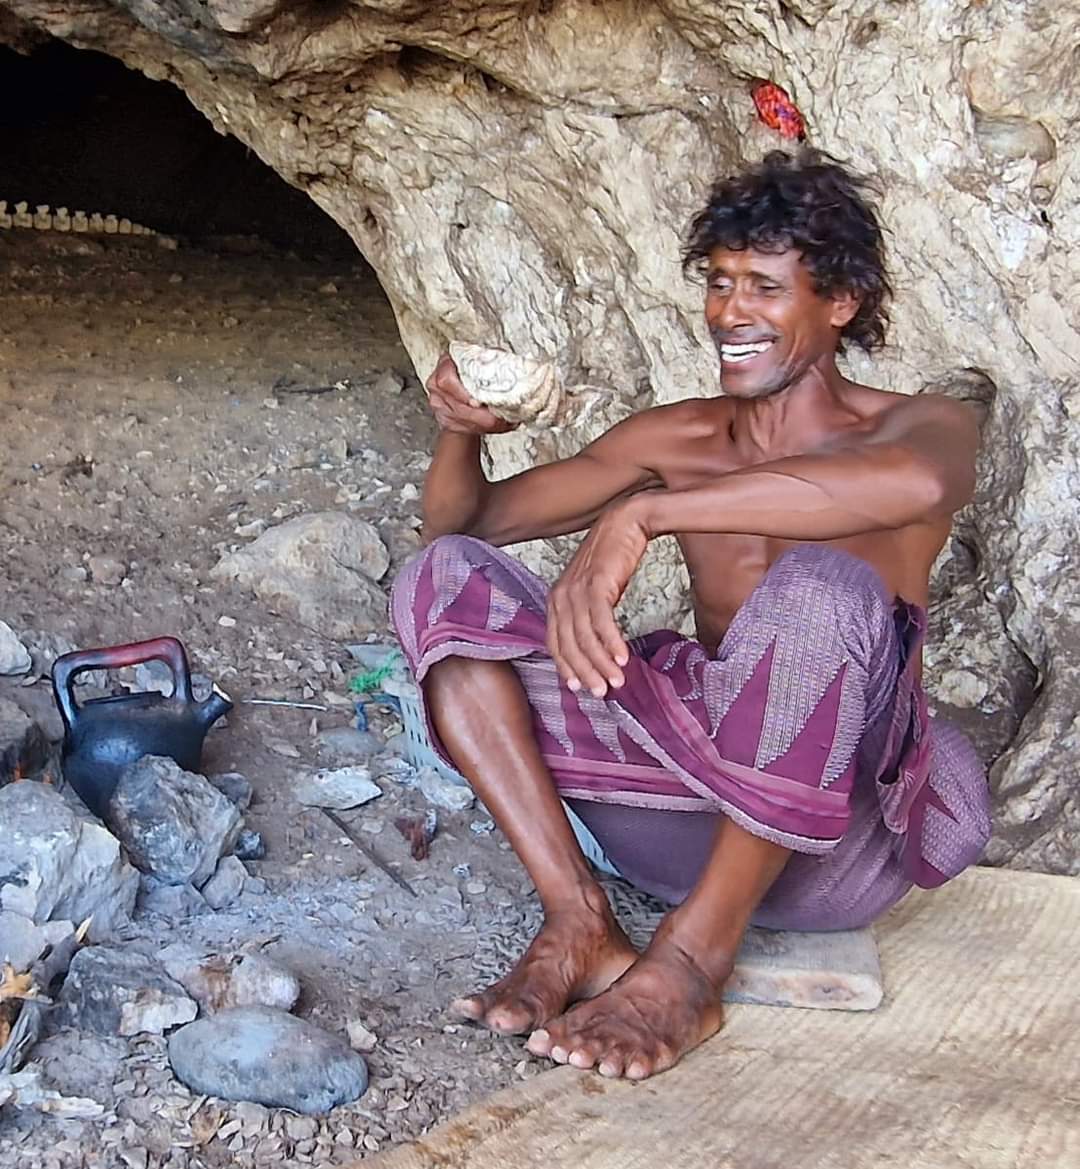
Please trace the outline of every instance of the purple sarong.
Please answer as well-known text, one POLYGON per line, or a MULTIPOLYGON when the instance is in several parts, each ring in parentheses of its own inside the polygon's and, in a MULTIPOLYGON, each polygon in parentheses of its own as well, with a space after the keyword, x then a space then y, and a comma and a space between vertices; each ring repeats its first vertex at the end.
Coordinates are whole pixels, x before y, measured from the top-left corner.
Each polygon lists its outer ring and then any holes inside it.
MULTIPOLYGON (((913 882, 933 887, 977 860, 989 836, 988 795, 984 772, 967 740, 954 728, 929 718, 917 671, 926 617, 921 609, 889 597, 875 569, 852 555, 821 545, 799 545, 780 556, 736 615, 714 656, 697 642, 666 630, 632 641, 625 686, 601 699, 565 687, 546 649, 546 585, 511 556, 470 536, 446 536, 435 541, 404 568, 394 585, 392 619, 420 685, 433 664, 449 656, 513 662, 533 712, 536 738, 561 795, 586 823, 621 874, 636 885, 676 903, 691 889, 709 854, 720 812, 755 834, 793 849, 794 855, 755 913, 754 922, 776 928, 837 929, 864 925, 902 897, 913 882)), ((451 762, 429 718, 433 744, 451 762)))

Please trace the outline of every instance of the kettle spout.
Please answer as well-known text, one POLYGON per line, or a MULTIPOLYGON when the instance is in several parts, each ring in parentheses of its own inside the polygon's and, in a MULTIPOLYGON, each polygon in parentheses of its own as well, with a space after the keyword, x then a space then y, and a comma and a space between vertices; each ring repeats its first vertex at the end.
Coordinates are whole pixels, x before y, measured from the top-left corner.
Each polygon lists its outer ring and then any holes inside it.
POLYGON ((208 731, 215 721, 233 709, 234 704, 227 694, 215 684, 209 697, 202 702, 198 704, 198 715, 205 731, 208 731))

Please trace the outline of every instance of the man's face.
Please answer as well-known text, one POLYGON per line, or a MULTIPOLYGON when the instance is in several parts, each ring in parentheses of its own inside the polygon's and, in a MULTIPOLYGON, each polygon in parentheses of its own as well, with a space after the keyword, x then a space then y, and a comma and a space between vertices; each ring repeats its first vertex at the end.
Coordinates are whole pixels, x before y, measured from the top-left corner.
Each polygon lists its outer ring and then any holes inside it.
POLYGON ((814 364, 835 354, 841 329, 857 311, 857 302, 848 293, 823 298, 814 289, 811 274, 794 248, 775 254, 748 249, 739 251, 717 248, 710 254, 705 317, 721 360, 721 383, 726 395, 741 398, 761 398, 782 391, 799 380, 814 364))

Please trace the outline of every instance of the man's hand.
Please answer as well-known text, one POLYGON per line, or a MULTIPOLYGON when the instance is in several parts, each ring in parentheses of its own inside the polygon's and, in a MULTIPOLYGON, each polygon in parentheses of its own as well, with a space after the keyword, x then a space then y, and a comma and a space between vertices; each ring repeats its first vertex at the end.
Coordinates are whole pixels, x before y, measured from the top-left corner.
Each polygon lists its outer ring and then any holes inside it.
POLYGON ((501 419, 470 396, 460 379, 456 365, 449 354, 444 354, 425 384, 431 408, 442 431, 473 435, 496 434, 511 431, 515 427, 501 419))
POLYGON ((622 669, 629 660, 629 648, 614 617, 614 610, 647 548, 648 534, 638 519, 633 500, 610 505, 599 517, 548 597, 548 648, 570 690, 578 691, 584 686, 596 697, 604 697, 609 687, 616 689, 625 681, 622 669))

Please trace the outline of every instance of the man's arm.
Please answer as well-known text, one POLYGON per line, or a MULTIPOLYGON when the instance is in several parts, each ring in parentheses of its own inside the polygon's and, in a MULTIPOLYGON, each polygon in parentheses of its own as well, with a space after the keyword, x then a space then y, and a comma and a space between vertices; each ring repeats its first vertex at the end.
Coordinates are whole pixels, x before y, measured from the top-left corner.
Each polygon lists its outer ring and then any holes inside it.
POLYGON ((648 537, 677 532, 712 532, 757 535, 795 540, 830 540, 947 518, 972 498, 978 430, 974 413, 967 405, 942 397, 914 398, 891 410, 875 433, 832 450, 786 458, 726 474, 709 484, 680 491, 655 491, 638 499, 628 514, 641 523, 648 537))
POLYGON ((426 542, 448 533, 470 534, 499 545, 584 530, 608 506, 660 481, 642 462, 642 452, 648 449, 645 432, 651 427, 644 415, 634 416, 613 428, 575 456, 525 471, 502 481, 488 482, 481 465, 481 435, 512 429, 485 409, 472 404, 449 358, 444 358, 429 382, 429 396, 441 429, 423 491, 423 532, 426 542))
POLYGON ((596 697, 622 685, 629 651, 613 611, 653 536, 689 532, 748 534, 794 540, 829 540, 945 519, 972 497, 978 434, 974 413, 966 406, 946 398, 914 399, 895 408, 872 434, 830 450, 787 458, 722 475, 702 487, 646 492, 604 510, 549 595, 548 647, 572 691, 587 686, 596 697))

